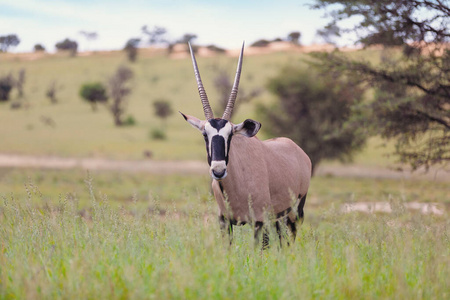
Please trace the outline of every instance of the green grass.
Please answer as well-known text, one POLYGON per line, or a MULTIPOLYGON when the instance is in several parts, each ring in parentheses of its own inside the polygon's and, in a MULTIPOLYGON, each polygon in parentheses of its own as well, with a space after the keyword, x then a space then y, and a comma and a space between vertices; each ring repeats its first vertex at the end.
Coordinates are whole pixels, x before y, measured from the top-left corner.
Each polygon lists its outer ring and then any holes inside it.
MULTIPOLYGON (((26 69, 25 100, 28 104, 28 108, 11 110, 9 103, 0 103, 1 135, 0 152, 36 155, 53 155, 69 157, 95 156, 122 159, 142 159, 144 151, 151 151, 154 159, 160 160, 205 159, 203 139, 196 130, 187 124, 177 111, 203 118, 203 114, 190 59, 170 59, 164 55, 141 55, 136 63, 128 63, 123 52, 99 53, 89 56, 72 58, 59 55, 49 56, 30 61, 29 55, 18 55, 0 54, 0 75, 11 72, 15 75, 22 68, 26 69), (117 129, 113 124, 113 119, 104 107, 100 106, 98 112, 93 112, 90 106, 79 97, 79 89, 83 83, 95 81, 106 82, 119 65, 127 65, 136 74, 131 84, 133 91, 128 100, 127 113, 133 116, 138 124, 117 129), (175 113, 167 119, 166 140, 154 140, 150 138, 151 129, 160 127, 161 121, 155 117, 152 102, 160 98, 169 99, 175 113), (46 90, 54 79, 60 88, 57 93, 59 103, 53 106, 45 96, 46 90), (50 126, 43 122, 43 118, 51 118, 56 126, 50 126)), ((306 54, 288 53, 245 56, 240 88, 248 91, 256 87, 264 88, 269 78, 274 77, 285 64, 302 65, 307 58, 306 54)), ((217 94, 212 84, 218 67, 227 69, 232 80, 238 58, 219 55, 214 57, 199 57, 198 61, 203 81, 213 108, 217 107, 217 94)), ((388 165, 382 155, 393 148, 385 149, 378 147, 382 142, 375 139, 358 161, 368 165, 379 164, 388 165)), ((240 122, 247 118, 257 118, 253 107, 257 103, 266 103, 274 99, 266 90, 251 103, 244 103, 233 118, 234 122, 240 122)), ((12 100, 16 100, 17 96, 15 91, 12 95, 12 100)), ((264 133, 260 132, 258 136, 264 140, 264 133)))
MULTIPOLYGON (((28 154, 72 156, 100 156, 104 157, 141 159, 145 150, 152 151, 155 159, 203 159, 203 141, 196 131, 191 128, 177 112, 181 111, 202 118, 203 112, 198 94, 190 58, 180 59, 170 59, 164 55, 142 55, 136 63, 127 63, 124 52, 113 52, 108 54, 100 53, 85 57, 46 56, 40 59, 30 60, 25 56, 0 55, 0 75, 12 72, 14 76, 22 68, 26 69, 25 98, 28 108, 11 111, 9 103, 0 103, 1 137, 0 152, 10 152, 28 154), (99 112, 93 112, 90 106, 79 97, 79 89, 83 83, 95 81, 106 82, 119 65, 126 65, 132 69, 135 75, 131 83, 133 91, 128 99, 127 113, 134 117, 138 124, 121 128, 114 127, 112 118, 104 107, 99 107, 99 112), (167 119, 167 140, 161 142, 149 139, 150 128, 159 127, 161 122, 154 115, 152 102, 160 97, 170 100, 175 113, 167 119), (57 93, 59 103, 53 106, 45 96, 46 90, 54 79, 60 87, 57 93), (42 122, 42 117, 51 118, 55 124, 54 128, 42 122)), ((278 70, 278 66, 293 60, 299 64, 304 55, 275 53, 267 56, 252 56, 246 57, 240 88, 248 90, 256 86, 263 87, 269 77, 274 75, 278 70)), ((207 58, 198 57, 201 74, 211 102, 214 108, 217 97, 213 84, 215 68, 220 67, 228 70, 232 79, 238 58, 219 56, 207 58)), ((252 104, 244 104, 235 119, 239 122, 246 118, 254 117, 252 104)), ((270 96, 265 92, 256 101, 266 101, 270 96)), ((11 96, 14 101, 17 97, 15 91, 11 96)))
MULTIPOLYGON (((220 235, 217 220, 217 206, 210 192, 209 175, 160 175, 103 171, 19 169, 0 168, 0 299, 232 299, 250 298, 255 299, 374 299, 444 299, 449 298, 450 254, 448 210, 450 202, 450 189, 447 182, 420 180, 403 180, 317 176, 313 178, 305 208, 305 221, 294 244, 281 250, 276 242, 265 252, 254 246, 251 225, 235 228, 234 242, 230 247, 220 235), (392 202, 394 210, 392 214, 343 213, 341 209, 345 202, 392 202), (444 208, 444 215, 424 215, 399 208, 403 202, 434 202, 444 208)), ((203 116, 190 60, 144 55, 134 64, 127 63, 123 52, 72 58, 56 55, 28 61, 25 55, 0 55, 0 74, 25 68, 27 72, 25 92, 28 109, 11 110, 8 103, 0 103, 1 137, 0 152, 81 157, 92 156, 125 159, 141 159, 145 150, 152 151, 154 159, 205 159, 203 138, 176 113, 167 120, 166 141, 149 140, 150 129, 160 127, 160 121, 154 117, 151 102, 162 97, 170 100, 174 109, 199 117, 203 116), (96 113, 78 97, 78 89, 85 81, 105 81, 121 63, 130 66, 135 73, 128 111, 138 121, 135 126, 115 128, 111 116, 102 108, 96 113), (62 87, 57 96, 61 102, 53 106, 45 96, 45 89, 55 78, 62 87), (45 125, 41 117, 53 118, 56 127, 45 125)), ((289 53, 245 57, 241 88, 246 89, 261 86, 285 64, 301 64, 304 55, 289 53)), ((384 149, 379 138, 371 138, 366 149, 355 157, 355 163, 360 166, 385 167, 392 164, 393 159, 383 156, 393 148, 389 142, 384 149)), ((232 77, 237 59, 223 56, 198 59, 204 83, 213 106, 216 98, 212 80, 215 66, 226 67, 232 77)), ((242 105, 234 121, 254 116, 254 103, 242 105)), ((271 96, 265 92, 255 102, 271 102, 271 96)), ((361 51, 350 55, 364 56, 366 52, 361 51)))
POLYGON ((230 247, 220 235, 216 217, 216 206, 208 188, 209 179, 204 176, 156 176, 143 174, 95 173, 88 175, 83 172, 64 171, 2 170, 0 195, 0 299, 99 299, 236 299, 310 299, 315 298, 356 299, 445 299, 449 297, 450 256, 449 225, 448 215, 434 216, 399 210, 391 214, 342 213, 339 204, 357 198, 378 200, 390 194, 394 202, 415 201, 416 195, 440 202, 442 195, 448 194, 448 186, 435 182, 418 183, 401 181, 321 177, 314 177, 305 209, 306 219, 294 244, 280 249, 275 242, 270 249, 262 252, 253 243, 251 226, 242 226, 235 229, 234 242, 230 247))

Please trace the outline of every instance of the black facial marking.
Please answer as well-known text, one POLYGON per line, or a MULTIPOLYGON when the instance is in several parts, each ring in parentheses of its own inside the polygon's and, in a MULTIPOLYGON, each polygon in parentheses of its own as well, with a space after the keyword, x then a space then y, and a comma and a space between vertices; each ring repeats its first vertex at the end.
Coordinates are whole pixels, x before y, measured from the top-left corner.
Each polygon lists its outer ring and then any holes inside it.
POLYGON ((219 130, 224 127, 228 122, 227 120, 221 119, 213 119, 209 120, 210 125, 214 128, 218 130, 219 130))
POLYGON ((232 131, 228 137, 227 146, 227 154, 225 160, 226 160, 226 164, 228 164, 228 158, 230 149, 231 141, 233 135, 232 131))
POLYGON ((216 135, 212 137, 211 144, 211 154, 212 160, 218 161, 225 160, 225 141, 223 137, 218 135, 216 135))

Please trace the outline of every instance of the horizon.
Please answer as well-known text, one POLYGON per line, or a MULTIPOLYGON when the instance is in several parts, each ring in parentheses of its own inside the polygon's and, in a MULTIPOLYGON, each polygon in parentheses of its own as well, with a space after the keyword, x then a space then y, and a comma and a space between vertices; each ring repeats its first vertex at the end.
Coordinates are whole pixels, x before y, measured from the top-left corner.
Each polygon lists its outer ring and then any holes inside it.
MULTIPOLYGON (((289 33, 296 31, 301 33, 300 44, 305 45, 323 43, 322 39, 316 36, 317 29, 321 29, 328 23, 328 19, 322 17, 325 11, 308 9, 307 4, 313 4, 314 0, 284 0, 281 4, 268 0, 258 1, 257 12, 254 7, 256 2, 252 0, 242 1, 233 0, 225 3, 219 2, 210 3, 205 0, 184 1, 180 0, 156 1, 133 0, 126 3, 119 1, 96 0, 92 2, 69 0, 55 2, 50 0, 22 0, 11 2, 0 0, 0 35, 16 34, 20 40, 18 47, 11 47, 8 52, 18 53, 25 52, 33 52, 35 44, 42 44, 48 52, 56 52, 55 44, 67 38, 77 41, 79 52, 121 50, 129 39, 146 37, 142 33, 141 28, 146 25, 150 30, 159 25, 167 30, 166 38, 173 42, 187 33, 197 35, 194 43, 201 46, 212 45, 227 49, 238 49, 244 39, 248 45, 260 39, 273 40, 277 38, 286 39, 289 33), (79 32, 97 32, 98 39, 89 41, 79 32)), ((139 47, 146 48, 149 43, 142 43, 139 47)))

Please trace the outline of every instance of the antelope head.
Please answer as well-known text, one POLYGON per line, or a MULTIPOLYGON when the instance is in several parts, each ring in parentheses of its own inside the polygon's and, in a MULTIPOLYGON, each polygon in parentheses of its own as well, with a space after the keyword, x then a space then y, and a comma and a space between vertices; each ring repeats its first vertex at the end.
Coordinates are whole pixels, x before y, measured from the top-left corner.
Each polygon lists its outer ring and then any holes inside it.
POLYGON ((237 95, 241 72, 244 47, 244 44, 242 45, 235 78, 231 93, 225 110, 223 114, 222 118, 214 118, 213 112, 210 106, 209 101, 202 83, 196 60, 190 44, 189 45, 190 51, 199 93, 206 120, 201 120, 192 116, 186 115, 180 112, 187 122, 202 132, 205 141, 211 177, 217 180, 223 180, 227 175, 227 168, 231 141, 234 134, 240 134, 249 137, 255 136, 259 130, 261 126, 259 122, 249 119, 239 124, 233 124, 230 121, 237 95))

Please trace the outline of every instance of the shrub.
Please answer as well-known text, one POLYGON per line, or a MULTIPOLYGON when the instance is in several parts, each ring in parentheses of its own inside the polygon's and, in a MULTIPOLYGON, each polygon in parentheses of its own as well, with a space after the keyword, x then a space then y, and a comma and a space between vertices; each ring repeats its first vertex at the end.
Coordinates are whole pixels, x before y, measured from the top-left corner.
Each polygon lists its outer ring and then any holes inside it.
POLYGON ((271 106, 260 105, 258 108, 260 117, 266 125, 262 127, 265 132, 272 136, 287 136, 299 145, 309 156, 313 165, 313 171, 323 159, 337 159, 345 161, 351 160, 353 154, 365 144, 365 136, 363 131, 346 125, 353 113, 353 105, 361 101, 363 94, 363 89, 356 85, 340 77, 336 78, 331 74, 315 74, 309 69, 300 69, 292 67, 288 67, 281 70, 279 75, 269 81, 268 86, 269 91, 276 95, 280 101, 271 106))
POLYGON ((78 46, 77 42, 71 40, 67 38, 66 39, 62 41, 57 43, 55 46, 59 51, 63 51, 65 50, 69 51, 71 56, 75 56, 77 52, 78 46))
POLYGON ((135 62, 137 58, 138 50, 138 46, 141 41, 139 38, 132 38, 128 40, 124 48, 124 50, 127 54, 128 60, 131 62, 135 62))
POLYGON ((44 46, 40 44, 36 44, 34 47, 34 51, 37 52, 45 52, 45 50, 46 50, 44 46))
POLYGON ((150 133, 150 138, 154 140, 165 140, 166 138, 166 134, 164 130, 159 128, 153 128, 150 133))
POLYGON ((268 46, 271 42, 267 40, 261 39, 262 40, 258 40, 254 42, 254 43, 249 46, 251 47, 264 47, 268 46))
POLYGON ((8 75, 1 77, 0 78, 0 101, 7 101, 9 100, 9 96, 11 91, 14 86, 14 81, 13 77, 11 73, 8 74, 8 75))
POLYGON ((130 68, 123 66, 119 66, 114 75, 109 79, 108 84, 109 90, 112 100, 108 107, 110 111, 113 116, 115 125, 120 126, 124 124, 123 117, 126 110, 127 97, 132 91, 127 82, 133 78, 133 72, 130 68))
POLYGON ((132 126, 136 125, 137 122, 136 121, 134 117, 135 116, 129 115, 128 115, 126 119, 123 121, 123 125, 126 126, 132 126))
POLYGON ((97 108, 97 103, 104 103, 106 102, 108 98, 106 93, 106 89, 102 84, 98 82, 93 82, 95 83, 87 83, 81 86, 80 91, 79 93, 82 98, 90 103, 94 112, 97 108))
POLYGON ((158 99, 153 102, 153 104, 155 111, 156 116, 164 120, 168 117, 173 114, 173 110, 172 109, 171 104, 168 100, 164 99, 158 99))

